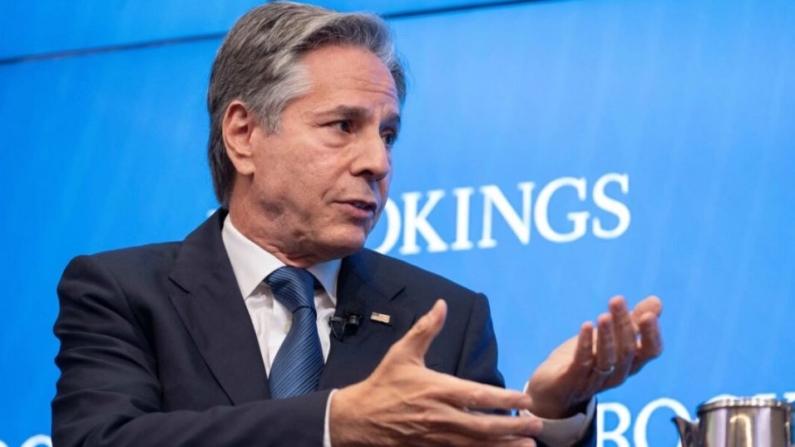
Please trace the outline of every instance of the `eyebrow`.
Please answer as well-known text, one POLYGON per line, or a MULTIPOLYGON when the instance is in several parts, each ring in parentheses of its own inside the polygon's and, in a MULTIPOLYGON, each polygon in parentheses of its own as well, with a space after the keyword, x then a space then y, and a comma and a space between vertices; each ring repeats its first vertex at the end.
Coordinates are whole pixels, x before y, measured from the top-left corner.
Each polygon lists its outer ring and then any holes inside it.
MULTIPOLYGON (((344 119, 353 120, 360 120, 372 118, 372 112, 366 108, 351 106, 340 105, 330 110, 318 113, 321 116, 339 116, 344 119)), ((399 114, 395 113, 387 116, 383 123, 399 128, 401 123, 401 118, 399 114)))

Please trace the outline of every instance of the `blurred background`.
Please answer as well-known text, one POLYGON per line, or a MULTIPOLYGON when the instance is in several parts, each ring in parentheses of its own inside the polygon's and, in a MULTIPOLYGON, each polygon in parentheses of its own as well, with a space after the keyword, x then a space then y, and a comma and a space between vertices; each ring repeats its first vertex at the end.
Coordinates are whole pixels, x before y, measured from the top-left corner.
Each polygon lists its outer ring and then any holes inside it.
MULTIPOLYGON (((367 245, 458 281, 489 296, 500 347, 500 366, 510 387, 521 388, 537 364, 555 347, 604 310, 609 297, 622 294, 633 304, 651 293, 664 299, 665 354, 622 387, 599 396, 599 446, 674 447, 678 441, 670 417, 694 415, 697 404, 720 395, 765 395, 795 401, 795 3, 790 0, 641 0, 477 1, 454 0, 356 1, 316 1, 338 11, 368 10, 386 16, 411 74, 401 137, 394 150, 395 176, 389 206, 367 245)), ((205 157, 208 122, 204 103, 210 68, 217 47, 235 19, 259 2, 244 1, 58 1, 4 3, 0 17, 0 187, 3 194, 0 261, 4 291, 0 306, 0 447, 50 446, 50 405, 58 372, 52 361, 59 346, 51 331, 58 310, 55 287, 68 260, 77 255, 140 244, 182 239, 216 207, 205 157)))

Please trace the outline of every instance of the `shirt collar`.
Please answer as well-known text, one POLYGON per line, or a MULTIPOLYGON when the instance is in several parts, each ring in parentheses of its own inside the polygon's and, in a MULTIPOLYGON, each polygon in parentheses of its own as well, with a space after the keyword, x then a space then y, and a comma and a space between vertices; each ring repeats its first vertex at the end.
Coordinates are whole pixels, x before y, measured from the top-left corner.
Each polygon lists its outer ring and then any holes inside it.
MULTIPOLYGON (((286 264, 262 248, 242 234, 232 223, 230 215, 227 215, 224 221, 222 232, 222 239, 233 269, 239 288, 244 299, 249 297, 260 283, 271 273, 286 264)), ((337 259, 317 264, 307 268, 323 287, 334 305, 336 305, 336 296, 337 280, 342 260, 337 259)))

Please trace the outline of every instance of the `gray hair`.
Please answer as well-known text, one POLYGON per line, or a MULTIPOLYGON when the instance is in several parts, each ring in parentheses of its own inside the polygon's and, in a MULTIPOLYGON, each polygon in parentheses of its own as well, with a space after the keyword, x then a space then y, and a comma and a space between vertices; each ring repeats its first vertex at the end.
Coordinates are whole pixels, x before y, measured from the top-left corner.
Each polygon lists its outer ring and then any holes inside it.
POLYGON ((260 6, 248 12, 236 22, 224 40, 213 63, 207 100, 207 105, 210 116, 210 135, 208 145, 208 156, 216 197, 223 207, 228 207, 235 176, 235 170, 226 152, 222 132, 222 122, 228 106, 234 99, 239 99, 251 109, 270 133, 278 132, 280 115, 289 102, 304 94, 309 88, 301 61, 303 55, 315 49, 330 45, 352 45, 367 49, 379 58, 392 73, 400 103, 404 102, 406 91, 404 69, 395 52, 390 29, 383 19, 375 15, 363 13, 340 13, 314 6, 285 2, 275 2, 260 6))

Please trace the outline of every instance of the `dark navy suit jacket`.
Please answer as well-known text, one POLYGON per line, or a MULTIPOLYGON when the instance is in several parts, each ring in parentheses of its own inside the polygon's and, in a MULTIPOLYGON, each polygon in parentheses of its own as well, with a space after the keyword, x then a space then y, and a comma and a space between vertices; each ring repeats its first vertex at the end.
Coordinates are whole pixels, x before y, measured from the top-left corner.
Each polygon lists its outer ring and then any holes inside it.
MULTIPOLYGON (((339 340, 331 336, 331 347, 317 393, 284 400, 270 400, 268 382, 256 336, 221 239, 224 210, 219 211, 180 243, 158 244, 75 258, 67 267, 58 288, 60 311, 54 331, 62 343, 55 362, 61 370, 54 402, 52 435, 54 447, 91 446, 213 446, 267 446, 322 447, 325 408, 330 390, 361 381, 373 371, 387 351, 438 298, 446 299, 449 309, 446 325, 429 349, 425 360, 428 368, 483 383, 504 386, 503 379, 497 369, 497 349, 486 298, 431 273, 365 249, 343 259, 338 280, 337 307, 339 314, 354 303, 365 317, 356 331, 339 340), (372 311, 392 316, 388 325, 369 319, 372 311)), ((582 445, 593 441, 593 426, 582 445)))

